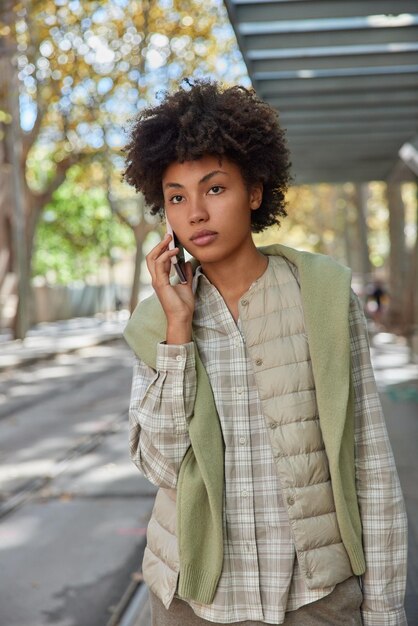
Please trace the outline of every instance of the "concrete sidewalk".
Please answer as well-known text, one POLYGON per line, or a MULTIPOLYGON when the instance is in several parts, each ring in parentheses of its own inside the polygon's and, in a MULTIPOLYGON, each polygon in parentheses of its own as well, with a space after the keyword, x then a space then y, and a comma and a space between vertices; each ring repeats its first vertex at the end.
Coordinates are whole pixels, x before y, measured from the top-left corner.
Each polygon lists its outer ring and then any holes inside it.
MULTIPOLYGON (((372 358, 376 379, 384 406, 390 435, 407 504, 411 526, 411 538, 418 536, 418 505, 411 486, 416 484, 418 477, 415 448, 418 411, 418 364, 411 363, 408 348, 404 340, 388 333, 371 333, 372 358), (405 418, 402 428, 395 416, 404 414, 405 418), (405 450, 406 444, 411 444, 411 450, 405 450)), ((115 340, 120 338, 129 316, 124 310, 111 319, 99 318, 80 318, 46 324, 40 324, 29 331, 24 341, 14 341, 6 333, 0 334, 0 372, 32 364, 40 360, 52 358, 56 355, 115 340)), ((147 591, 145 587, 141 587, 128 608, 119 626, 151 626, 147 591)), ((416 572, 418 560, 418 546, 415 539, 410 545, 409 594, 407 601, 410 626, 418 625, 414 617, 417 607, 415 599, 418 589, 418 573, 416 572)))
MULTIPOLYGON (((375 377, 379 390, 388 393, 392 393, 392 387, 406 386, 412 390, 418 388, 418 362, 412 362, 410 350, 405 339, 389 333, 381 332, 374 334, 370 333, 371 356, 375 377)), ((404 396, 404 399, 418 400, 418 396, 412 392, 411 398, 404 396)))
POLYGON ((0 372, 32 364, 40 360, 52 358, 59 354, 71 352, 76 350, 121 338, 123 330, 129 317, 128 311, 120 311, 107 318, 101 317, 77 318, 49 323, 40 323, 29 330, 24 340, 13 340, 10 333, 6 331, 0 333, 0 372))
MULTIPOLYGON (((129 318, 129 312, 124 310, 107 317, 100 317, 78 318, 48 323, 39 324, 29 330, 24 341, 12 339, 10 332, 6 331, 0 332, 0 372, 26 365, 61 354, 121 338, 125 326, 129 318)), ((418 364, 410 362, 409 350, 404 339, 389 333, 375 333, 371 332, 371 345, 372 359, 377 383, 380 389, 385 389, 389 386, 402 384, 412 381, 418 382, 418 364)))

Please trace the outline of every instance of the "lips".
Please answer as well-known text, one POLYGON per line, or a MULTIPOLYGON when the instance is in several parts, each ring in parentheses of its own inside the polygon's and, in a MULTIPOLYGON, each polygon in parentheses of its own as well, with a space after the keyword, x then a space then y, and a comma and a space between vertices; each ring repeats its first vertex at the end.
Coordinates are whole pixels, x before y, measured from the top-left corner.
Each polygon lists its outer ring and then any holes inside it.
POLYGON ((190 239, 195 245, 202 246, 210 244, 211 242, 215 240, 218 234, 215 231, 205 230, 194 232, 190 239))

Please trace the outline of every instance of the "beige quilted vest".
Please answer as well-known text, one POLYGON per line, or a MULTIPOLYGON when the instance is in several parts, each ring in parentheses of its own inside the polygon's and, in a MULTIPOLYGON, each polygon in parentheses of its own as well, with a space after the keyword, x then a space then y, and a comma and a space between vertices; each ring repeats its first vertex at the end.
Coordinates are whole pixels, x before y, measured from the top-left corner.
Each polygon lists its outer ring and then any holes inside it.
MULTIPOLYGON (((309 588, 321 588, 335 585, 352 575, 350 562, 342 542, 338 528, 327 460, 319 422, 309 350, 305 330, 300 290, 292 268, 283 257, 269 257, 270 269, 261 288, 256 284, 239 302, 239 311, 242 328, 254 372, 286 505, 299 563, 309 588)), ((144 580, 168 608, 175 592, 179 568, 178 551, 175 533, 176 524, 175 491, 159 489, 148 530, 143 566, 144 580)))
POLYGON ((268 274, 268 282, 260 289, 255 288, 240 304, 240 317, 247 348, 250 356, 268 430, 300 566, 309 588, 323 588, 341 582, 352 575, 351 565, 339 533, 330 479, 328 463, 321 432, 308 344, 306 334, 299 286, 289 265, 283 257, 269 257, 270 267, 273 271, 268 274))

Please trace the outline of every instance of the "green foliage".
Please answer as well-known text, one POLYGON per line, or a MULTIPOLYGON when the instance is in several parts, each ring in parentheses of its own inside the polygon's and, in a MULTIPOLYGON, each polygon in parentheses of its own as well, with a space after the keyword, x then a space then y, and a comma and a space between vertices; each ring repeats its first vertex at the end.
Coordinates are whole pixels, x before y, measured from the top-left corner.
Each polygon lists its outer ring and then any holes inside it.
POLYGON ((221 0, 97 0, 86 2, 76 0, 40 0, 30 3, 16 2, 13 34, 19 50, 18 63, 22 107, 26 121, 32 116, 41 122, 39 139, 49 147, 54 160, 60 162, 73 152, 87 157, 106 147, 112 150, 120 147, 123 142, 121 127, 138 109, 154 99, 158 91, 176 87, 184 77, 211 76, 227 80, 246 79, 246 72, 239 53, 221 0))
POLYGON ((78 280, 87 280, 97 277, 101 265, 105 267, 111 258, 118 255, 118 249, 125 250, 134 248, 133 232, 125 225, 120 223, 112 213, 108 203, 104 189, 99 187, 86 188, 69 178, 55 193, 52 200, 45 209, 39 223, 36 238, 36 250, 33 261, 33 275, 45 277, 51 283, 66 283, 78 280))

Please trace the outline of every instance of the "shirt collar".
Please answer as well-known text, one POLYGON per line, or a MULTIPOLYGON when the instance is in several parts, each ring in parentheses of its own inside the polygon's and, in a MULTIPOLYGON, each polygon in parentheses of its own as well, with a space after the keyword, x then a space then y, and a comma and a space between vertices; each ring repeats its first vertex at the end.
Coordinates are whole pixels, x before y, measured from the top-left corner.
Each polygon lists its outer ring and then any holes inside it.
MULTIPOLYGON (((192 286, 193 294, 196 294, 199 284, 203 283, 207 285, 212 285, 212 284, 202 271, 201 264, 195 270, 192 282, 192 286)), ((247 291, 247 292, 253 289, 255 286, 262 285, 271 269, 270 257, 267 257, 268 263, 267 267, 263 274, 251 284, 247 291)))
POLYGON ((201 265, 199 265, 196 269, 193 277, 192 284, 192 290, 194 294, 196 294, 198 287, 199 283, 203 281, 207 281, 208 284, 209 282, 207 278, 204 274, 202 270, 201 265))

